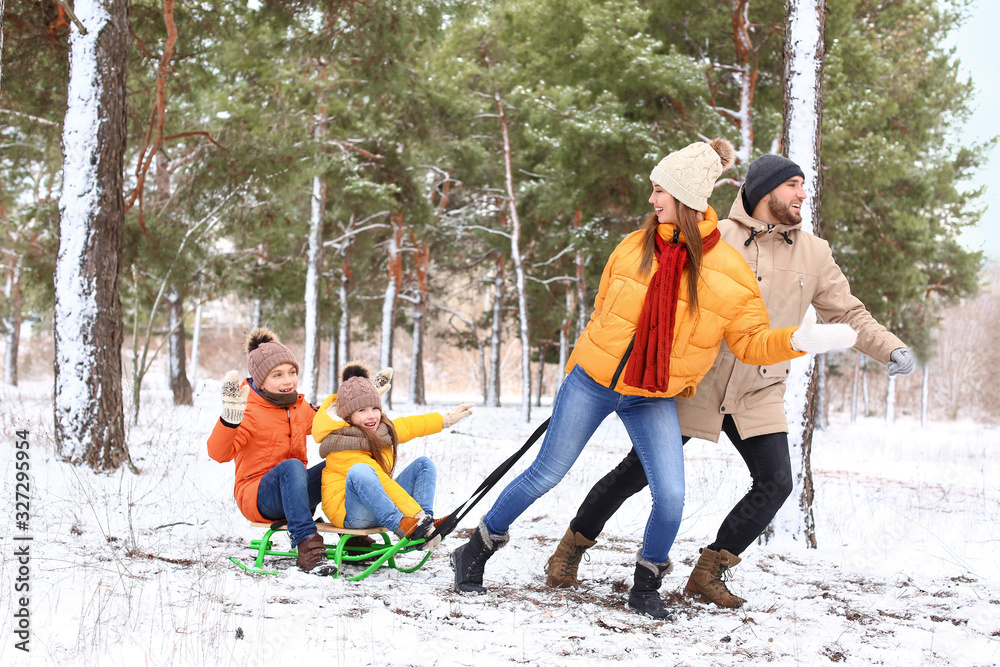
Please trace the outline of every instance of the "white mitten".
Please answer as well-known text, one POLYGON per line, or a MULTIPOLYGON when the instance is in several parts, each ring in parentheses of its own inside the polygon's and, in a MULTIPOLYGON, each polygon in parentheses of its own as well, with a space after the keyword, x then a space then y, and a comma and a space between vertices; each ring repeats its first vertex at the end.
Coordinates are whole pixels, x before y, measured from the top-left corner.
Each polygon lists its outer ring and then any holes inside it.
POLYGON ((471 415, 471 409, 474 404, 462 404, 443 416, 443 429, 447 429, 463 419, 471 415))
POLYGON ((221 416, 224 421, 236 426, 242 422, 250 389, 249 385, 240 386, 240 376, 236 370, 230 370, 224 378, 222 385, 222 402, 223 406, 221 416))
POLYGON ((391 379, 393 374, 393 370, 391 367, 387 367, 378 372, 373 380, 373 383, 380 396, 384 395, 391 387, 391 379))
POLYGON ((857 333, 849 325, 841 323, 825 324, 817 324, 815 311, 809 307, 801 326, 791 335, 791 346, 797 351, 815 354, 825 353, 831 350, 853 347, 857 339, 857 333))

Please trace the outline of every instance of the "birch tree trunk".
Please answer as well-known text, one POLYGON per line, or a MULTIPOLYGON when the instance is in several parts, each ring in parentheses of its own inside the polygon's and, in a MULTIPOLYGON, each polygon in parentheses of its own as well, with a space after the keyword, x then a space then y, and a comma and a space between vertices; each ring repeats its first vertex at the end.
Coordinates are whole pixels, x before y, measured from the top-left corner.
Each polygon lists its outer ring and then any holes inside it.
POLYGON ((923 369, 922 379, 921 400, 921 426, 923 427, 927 425, 927 421, 929 406, 929 367, 925 365, 923 369))
POLYGON ((503 293, 504 289, 503 262, 502 258, 498 258, 497 274, 494 280, 494 296, 490 343, 489 378, 486 399, 486 405, 492 407, 500 407, 500 360, 503 293))
POLYGON ((193 389, 196 390, 197 386, 201 331, 203 308, 201 302, 196 306, 192 343, 191 372, 191 378, 190 382, 193 389))
MULTIPOLYGON (((403 212, 391 216, 391 233, 388 245, 388 268, 387 285, 384 293, 382 313, 380 351, 380 370, 392 366, 392 360, 394 328, 394 315, 399 294, 402 284, 402 260, 401 249, 404 231, 403 222, 403 212)), ((383 397, 386 407, 391 408, 392 386, 383 397)))
POLYGON ((22 272, 23 257, 19 254, 12 258, 12 266, 8 269, 5 283, 4 296, 9 306, 8 312, 3 314, 3 326, 6 330, 5 337, 4 370, 3 382, 8 385, 17 386, 18 382, 18 354, 23 306, 20 288, 22 272))
POLYGON ((816 359, 817 378, 816 415, 816 429, 824 430, 828 427, 827 400, 828 358, 826 354, 819 354, 816 359))
POLYGON ((70 74, 67 108, 63 132, 64 179, 60 202, 59 248, 55 271, 55 298, 54 321, 55 359, 54 421, 57 450, 62 458, 76 464, 86 463, 96 470, 115 469, 129 460, 124 424, 121 357, 123 338, 122 310, 118 285, 121 261, 124 212, 123 175, 126 128, 125 101, 129 35, 128 0, 77 0, 74 11, 88 34, 73 29, 70 40, 70 74))
POLYGON ((335 393, 337 385, 337 374, 339 366, 337 337, 335 329, 331 328, 330 335, 328 341, 328 372, 327 395, 335 393))
MULTIPOLYGON (((337 356, 340 361, 340 367, 347 363, 350 358, 350 310, 348 301, 347 282, 346 276, 342 278, 339 290, 341 312, 341 316, 338 328, 338 345, 337 356)), ((337 368, 333 385, 333 391, 339 387, 339 367, 337 368)))
POLYGON ((312 185, 310 226, 307 253, 307 268, 305 284, 305 307, 303 369, 300 390, 308 402, 315 404, 319 377, 319 282, 322 274, 324 249, 323 241, 326 186, 321 175, 316 174, 313 179, 312 185))
MULTIPOLYGON (((319 376, 319 363, 320 329, 319 306, 320 282, 323 273, 324 253, 324 216, 326 200, 326 184, 317 164, 312 184, 310 225, 307 254, 307 268, 305 290, 305 308, 303 370, 300 391, 310 403, 316 404, 319 376)), ((318 110, 315 116, 312 134, 316 145, 322 145, 327 133, 327 112, 324 100, 324 89, 327 78, 327 65, 322 61, 317 64, 317 77, 320 83, 316 88, 318 110)))
POLYGON ((564 373, 563 372, 568 362, 569 352, 569 343, 571 326, 576 312, 573 287, 567 287, 565 294, 566 316, 560 328, 559 339, 559 364, 557 376, 553 392, 553 397, 557 393, 562 382, 564 373))
MULTIPOLYGON (((818 234, 820 203, 822 198, 821 155, 825 13, 825 0, 786 0, 784 103, 782 142, 783 153, 801 167, 805 176, 805 189, 811 195, 802 206, 802 230, 818 234)), ((796 540, 802 540, 809 548, 816 548, 815 520, 813 514, 813 485, 811 469, 811 449, 817 402, 815 360, 809 355, 792 361, 790 376, 786 383, 785 407, 789 425, 789 442, 793 476, 793 490, 789 500, 782 508, 762 538, 766 541, 775 534, 787 535, 796 540)))
POLYGON ((885 423, 888 427, 894 425, 895 413, 895 404, 896 376, 889 376, 888 378, 886 390, 886 402, 885 423))
POLYGON ((518 314, 521 345, 521 419, 526 422, 530 421, 531 399, 530 348, 528 313, 526 298, 526 279, 520 249, 521 228, 519 218, 513 177, 512 148, 505 106, 502 98, 499 93, 495 93, 494 97, 500 124, 502 138, 505 172, 505 187, 507 195, 507 207, 510 213, 511 232, 510 230, 511 256, 514 268, 518 302, 518 314))
POLYGON ((337 357, 339 361, 330 383, 330 394, 338 390, 340 368, 350 360, 350 316, 349 291, 352 272, 350 261, 350 250, 352 241, 349 237, 340 251, 341 257, 340 277, 338 287, 338 296, 340 312, 337 333, 337 357))
POLYGON ((735 49, 738 62, 736 66, 740 87, 739 109, 733 114, 727 110, 721 110, 726 115, 732 115, 738 127, 740 139, 737 151, 737 158, 740 164, 748 164, 752 158, 754 137, 753 126, 753 101, 758 72, 757 64, 751 61, 756 52, 751 38, 751 23, 749 17, 750 0, 736 0, 733 4, 732 24, 735 49))

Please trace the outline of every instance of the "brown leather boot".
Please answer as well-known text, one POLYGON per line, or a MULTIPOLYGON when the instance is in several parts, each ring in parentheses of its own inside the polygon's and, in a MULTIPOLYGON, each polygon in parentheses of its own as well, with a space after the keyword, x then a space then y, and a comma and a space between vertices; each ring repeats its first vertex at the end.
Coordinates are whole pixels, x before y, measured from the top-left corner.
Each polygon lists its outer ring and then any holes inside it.
POLYGON ((304 571, 308 572, 327 559, 327 554, 323 538, 318 534, 313 534, 308 537, 297 545, 297 552, 296 565, 304 571))
POLYGON ((692 597, 701 597, 706 601, 724 608, 736 608, 741 607, 745 600, 732 594, 723 580, 729 577, 728 569, 740 563, 742 559, 724 549, 717 552, 707 548, 701 548, 700 557, 685 587, 685 595, 692 597))
POLYGON ((575 533, 569 527, 561 540, 554 554, 549 558, 548 563, 546 584, 550 587, 561 588, 576 588, 580 586, 577 577, 579 563, 586 550, 596 544, 596 540, 592 541, 586 538, 580 533, 575 533))

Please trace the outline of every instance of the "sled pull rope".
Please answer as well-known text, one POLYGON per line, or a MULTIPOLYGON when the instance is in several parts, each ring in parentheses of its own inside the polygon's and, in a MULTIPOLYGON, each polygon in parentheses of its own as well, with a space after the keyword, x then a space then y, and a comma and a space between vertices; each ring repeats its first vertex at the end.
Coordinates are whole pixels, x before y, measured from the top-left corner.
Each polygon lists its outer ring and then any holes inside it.
POLYGON ((492 472, 488 476, 465 502, 448 515, 432 534, 425 539, 429 542, 436 536, 445 537, 453 531, 457 525, 469 512, 503 477, 545 432, 549 424, 550 419, 545 419, 536 429, 520 449, 513 454, 492 472))

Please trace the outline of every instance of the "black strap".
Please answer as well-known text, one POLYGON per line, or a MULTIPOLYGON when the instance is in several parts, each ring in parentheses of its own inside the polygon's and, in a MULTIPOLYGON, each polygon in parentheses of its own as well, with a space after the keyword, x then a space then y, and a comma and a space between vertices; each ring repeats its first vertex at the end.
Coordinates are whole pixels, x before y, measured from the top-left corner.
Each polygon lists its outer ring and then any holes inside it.
POLYGON ((634 334, 618 366, 609 387, 614 392, 621 374, 625 368, 628 360, 633 349, 635 341, 635 336, 634 334))
POLYGON ((538 426, 522 447, 499 466, 489 475, 466 501, 444 519, 431 535, 424 539, 428 541, 439 535, 444 537, 451 533, 457 525, 468 513, 501 479, 542 435, 546 430, 551 420, 547 419, 538 426))

